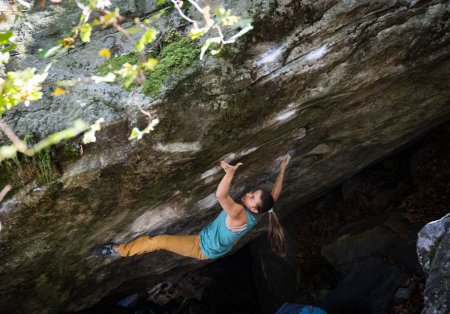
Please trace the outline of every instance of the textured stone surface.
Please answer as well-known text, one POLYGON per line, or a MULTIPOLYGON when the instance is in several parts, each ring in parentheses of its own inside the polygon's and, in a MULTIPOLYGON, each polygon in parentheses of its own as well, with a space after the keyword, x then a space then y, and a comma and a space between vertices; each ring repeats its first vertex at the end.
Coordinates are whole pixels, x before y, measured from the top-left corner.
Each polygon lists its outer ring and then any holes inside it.
POLYGON ((348 263, 352 263, 359 259, 371 256, 389 256, 392 261, 411 271, 420 272, 420 268, 417 264, 413 243, 416 239, 417 227, 410 224, 406 215, 398 213, 388 213, 360 221, 346 226, 339 230, 334 239, 328 244, 322 247, 322 255, 338 270, 343 272, 348 263))
POLYGON ((349 313, 361 313, 376 314, 389 313, 392 305, 392 299, 397 289, 408 280, 409 276, 407 272, 397 265, 386 263, 381 257, 368 257, 350 266, 335 289, 326 296, 322 306, 328 312, 340 314, 349 313))
MULTIPOLYGON (((30 131, 41 136, 62 128, 78 117, 91 121, 103 115, 109 124, 99 135, 97 144, 85 146, 83 156, 76 155, 68 161, 55 158, 53 181, 39 188, 33 180, 0 205, 0 260, 0 312, 9 310, 13 301, 19 312, 75 311, 89 306, 111 293, 138 290, 158 283, 164 275, 203 265, 198 262, 162 252, 129 259, 93 259, 86 256, 91 247, 107 242, 128 240, 140 234, 165 232, 182 234, 197 232, 218 213, 213 192, 222 174, 216 163, 223 158, 230 162, 243 161, 232 192, 237 194, 248 184, 268 185, 273 179, 281 156, 290 150, 295 152, 287 175, 285 188, 278 209, 284 213, 355 173, 449 117, 450 65, 449 3, 443 1, 258 1, 237 3, 238 11, 255 16, 255 30, 238 44, 222 59, 209 58, 173 80, 162 93, 153 98, 128 93, 115 85, 80 85, 67 97, 44 99, 32 107, 19 107, 5 116, 5 120, 21 135, 30 131), (151 108, 162 121, 153 134, 136 143, 127 142, 128 131, 144 122, 137 107, 151 108)), ((72 8, 37 9, 24 23, 19 35, 22 41, 13 65, 43 67, 45 61, 37 60, 37 48, 49 48, 76 16, 72 8)), ((92 44, 78 46, 54 65, 52 80, 88 75, 102 62, 95 52, 100 47, 114 48, 119 54, 130 50, 118 34, 105 30, 94 32, 92 44)), ((126 2, 129 16, 150 14, 154 8, 140 1, 126 2)), ((170 15, 168 19, 176 25, 180 20, 170 15)))
POLYGON ((322 254, 342 275, 336 287, 325 297, 323 307, 333 313, 389 313, 392 305, 395 292, 409 281, 413 273, 420 271, 415 255, 414 245, 417 228, 411 225, 403 214, 396 213, 389 213, 369 218, 343 227, 337 234, 335 239, 322 248, 322 254))
POLYGON ((417 245, 417 253, 419 261, 425 273, 428 275, 432 266, 434 257, 443 238, 449 231, 450 221, 450 214, 447 215, 438 220, 430 222, 422 228, 418 234, 417 245))
POLYGON ((427 274, 426 288, 424 294, 424 305, 423 314, 442 313, 447 313, 450 309, 449 296, 450 298, 450 291, 448 284, 450 277, 450 256, 449 252, 450 236, 448 224, 449 222, 449 214, 442 218, 442 219, 429 223, 419 232, 419 236, 417 244, 417 250, 420 262, 424 270, 427 274))

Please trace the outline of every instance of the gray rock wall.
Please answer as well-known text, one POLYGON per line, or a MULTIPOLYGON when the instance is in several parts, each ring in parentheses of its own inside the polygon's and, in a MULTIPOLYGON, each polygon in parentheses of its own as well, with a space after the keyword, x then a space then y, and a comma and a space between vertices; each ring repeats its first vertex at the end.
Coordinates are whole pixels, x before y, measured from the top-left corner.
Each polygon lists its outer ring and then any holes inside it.
MULTIPOLYGON (((5 116, 5 120, 21 135, 31 131, 40 136, 59 130, 77 118, 93 121, 98 116, 104 116, 108 123, 98 136, 98 143, 85 146, 83 157, 71 145, 72 157, 66 159, 57 154, 52 162, 54 169, 52 181, 44 186, 31 180, 0 205, 1 234, 0 311, 10 311, 13 302, 18 312, 46 312, 73 311, 85 308, 111 293, 132 292, 157 283, 163 276, 201 266, 199 262, 162 252, 129 259, 91 259, 87 253, 93 246, 112 241, 126 241, 141 234, 167 232, 173 234, 196 233, 219 212, 213 194, 221 176, 217 161, 243 162, 231 191, 236 194, 249 184, 271 185, 281 156, 288 151, 295 151, 287 176, 284 191, 276 210, 282 214, 371 164, 449 117, 450 63, 449 2, 443 1, 326 1, 230 2, 231 7, 253 16, 255 29, 251 34, 229 49, 222 59, 209 58, 172 77, 160 94, 150 97, 137 93, 131 94, 115 85, 79 85, 68 97, 46 98, 31 107, 18 107, 5 116), (162 120, 155 132, 138 142, 128 142, 127 137, 131 128, 146 123, 137 109, 138 104, 153 111, 162 120)), ((36 57, 37 48, 48 48, 74 18, 73 8, 61 8, 32 11, 22 23, 20 50, 13 63, 16 67, 34 66, 41 68, 45 64, 36 57)), ((130 50, 120 35, 105 30, 94 33, 92 44, 78 46, 54 65, 51 80, 90 74, 102 61, 95 54, 99 47, 115 48, 119 54, 130 50)), ((155 8, 145 2, 126 3, 129 16, 150 14, 155 8)), ((168 15, 168 22, 161 22, 160 28, 180 23, 176 15, 168 15)), ((58 147, 58 153, 68 148, 58 147)))

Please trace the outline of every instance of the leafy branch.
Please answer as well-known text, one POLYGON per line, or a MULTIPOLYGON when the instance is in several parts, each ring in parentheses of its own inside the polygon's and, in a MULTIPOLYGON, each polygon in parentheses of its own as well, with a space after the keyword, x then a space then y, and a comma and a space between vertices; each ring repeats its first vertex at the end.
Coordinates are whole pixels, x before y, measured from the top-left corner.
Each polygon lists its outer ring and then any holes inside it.
MULTIPOLYGON (((46 82, 50 67, 50 63, 42 73, 37 73, 35 68, 7 72, 0 77, 0 120, 4 112, 22 103, 27 107, 32 102, 41 99, 43 95, 42 90, 43 84, 54 84, 55 88, 51 94, 56 97, 70 93, 70 87, 83 82, 114 82, 120 79, 125 88, 142 85, 147 72, 154 70, 159 62, 152 57, 133 65, 125 62, 120 69, 111 71, 102 76, 93 75, 88 78, 53 82, 46 82)), ((95 28, 104 28, 111 27, 123 34, 127 40, 132 41, 132 34, 140 34, 134 45, 136 51, 143 52, 147 46, 158 38, 158 30, 150 25, 155 21, 148 18, 142 21, 138 18, 133 20, 134 26, 126 29, 122 27, 123 22, 130 22, 121 15, 118 7, 113 10, 108 9, 111 5, 110 0, 74 0, 81 12, 78 23, 71 31, 70 35, 60 40, 56 46, 46 51, 41 50, 40 55, 44 58, 54 58, 75 47, 77 41, 88 43, 95 28), (94 11, 98 17, 91 20, 94 11)), ((231 11, 221 7, 212 10, 209 5, 202 7, 196 0, 188 0, 184 2, 180 0, 170 0, 181 17, 192 25, 188 35, 193 41, 213 31, 217 33, 215 37, 206 38, 200 50, 201 60, 209 49, 212 55, 218 54, 225 44, 230 44, 253 28, 249 21, 233 15, 231 11), (190 17, 182 10, 185 3, 190 3, 195 10, 201 14, 202 20, 198 21, 190 17), (224 28, 241 29, 232 36, 225 39, 224 28), (211 48, 214 43, 219 47, 211 48)), ((86 131, 83 141, 88 142, 95 141, 95 132, 100 130, 101 118, 91 125, 79 120, 75 121, 73 127, 53 134, 42 140, 32 147, 28 147, 25 142, 15 135, 5 123, 0 121, 0 130, 11 140, 12 145, 0 146, 0 160, 14 157, 18 152, 30 156, 45 148, 58 143, 62 140, 72 138, 86 131)), ((0 65, 8 63, 10 58, 10 52, 16 48, 13 38, 13 31, 0 33, 0 65)), ((128 139, 141 139, 144 134, 148 134, 159 123, 159 119, 148 114, 140 108, 149 120, 148 126, 142 131, 134 127, 128 139)), ((21 16, 20 7, 31 8, 32 4, 24 0, 12 0, 10 4, 11 10, 17 16, 21 16)), ((99 56, 109 59, 111 55, 110 49, 102 48, 99 52, 99 56)), ((39 0, 39 5, 45 8, 46 0, 39 0)), ((54 4, 60 4, 62 0, 50 0, 54 4)), ((157 0, 158 5, 164 0, 157 0)))
POLYGON ((13 145, 8 145, 0 146, 0 161, 6 159, 15 157, 18 152, 22 153, 27 156, 32 156, 46 148, 57 144, 66 139, 71 139, 84 132, 87 131, 83 137, 83 143, 86 144, 96 141, 95 134, 96 131, 100 130, 100 124, 105 121, 101 118, 91 125, 81 120, 76 120, 73 125, 73 126, 58 132, 54 133, 40 141, 31 147, 28 147, 27 143, 19 138, 4 122, 0 121, 0 129, 11 141, 13 145))

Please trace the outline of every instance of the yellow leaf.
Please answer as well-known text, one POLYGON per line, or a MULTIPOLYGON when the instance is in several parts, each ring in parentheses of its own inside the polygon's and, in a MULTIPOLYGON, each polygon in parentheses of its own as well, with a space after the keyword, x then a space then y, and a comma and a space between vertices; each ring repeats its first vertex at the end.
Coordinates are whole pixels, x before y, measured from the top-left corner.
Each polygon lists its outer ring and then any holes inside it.
POLYGON ((158 62, 157 60, 153 58, 149 58, 148 61, 144 62, 142 65, 145 70, 152 70, 154 69, 158 62))
POLYGON ((63 47, 67 47, 71 46, 74 42, 74 39, 71 37, 66 37, 68 38, 64 38, 63 43, 63 47))
POLYGON ((88 23, 86 23, 80 27, 80 32, 81 38, 83 42, 90 42, 90 38, 92 31, 92 26, 88 23))
POLYGON ((109 49, 105 48, 101 49, 99 52, 99 56, 106 58, 110 58, 111 54, 109 49))
POLYGON ((56 97, 59 96, 63 95, 68 93, 68 91, 62 88, 58 87, 53 91, 52 95, 56 97))

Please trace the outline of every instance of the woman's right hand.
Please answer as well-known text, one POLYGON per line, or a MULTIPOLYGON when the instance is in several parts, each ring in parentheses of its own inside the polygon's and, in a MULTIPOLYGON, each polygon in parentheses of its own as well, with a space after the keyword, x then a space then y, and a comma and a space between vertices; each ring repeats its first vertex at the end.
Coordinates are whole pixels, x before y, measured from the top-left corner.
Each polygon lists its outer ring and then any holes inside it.
POLYGON ((221 162, 220 160, 220 165, 222 168, 226 173, 230 172, 234 172, 236 169, 242 165, 242 163, 237 163, 237 164, 233 166, 227 163, 223 160, 221 162))

